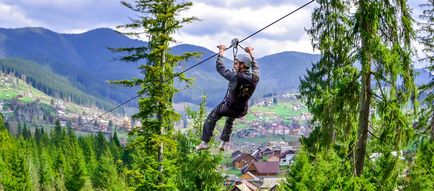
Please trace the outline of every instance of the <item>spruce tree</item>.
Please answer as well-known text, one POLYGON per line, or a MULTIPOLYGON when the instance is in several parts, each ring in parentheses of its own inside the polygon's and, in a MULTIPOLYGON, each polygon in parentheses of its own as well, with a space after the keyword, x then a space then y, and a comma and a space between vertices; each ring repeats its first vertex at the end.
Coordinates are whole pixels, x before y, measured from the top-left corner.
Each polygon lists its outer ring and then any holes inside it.
POLYGON ((414 74, 411 57, 411 42, 414 37, 410 12, 406 1, 391 1, 363 0, 357 1, 319 0, 320 7, 316 9, 312 17, 312 28, 307 31, 311 34, 314 47, 321 51, 321 60, 315 64, 302 81, 300 87, 301 98, 306 102, 309 110, 313 115, 313 124, 315 129, 309 138, 303 140, 305 146, 313 155, 307 159, 314 163, 321 157, 315 154, 320 153, 325 149, 337 153, 344 168, 343 172, 351 172, 355 177, 347 179, 361 184, 361 189, 367 189, 374 185, 376 189, 383 189, 390 190, 395 189, 399 181, 398 176, 402 171, 404 163, 399 159, 403 156, 400 151, 405 148, 411 136, 414 113, 405 110, 411 99, 418 97, 414 83, 414 74), (379 153, 379 159, 366 162, 371 153, 379 153), (354 14, 349 10, 353 5, 356 9, 354 14), (363 173, 364 167, 368 169, 367 174, 363 173), (360 69, 355 67, 360 64, 360 69))
POLYGON ((200 152, 190 149, 201 142, 201 132, 205 118, 205 100, 203 100, 198 111, 193 111, 187 108, 187 114, 191 122, 189 130, 185 133, 178 132, 175 137, 178 143, 177 163, 179 167, 177 181, 177 190, 192 190, 190 191, 198 190, 223 190, 224 180, 221 170, 218 169, 222 161, 222 155, 214 155, 207 151, 200 152))
POLYGON ((128 55, 120 59, 129 62, 140 62, 145 61, 138 67, 144 75, 142 79, 123 80, 114 82, 128 86, 140 86, 139 95, 139 112, 133 116, 135 120, 140 120, 142 124, 141 128, 135 129, 130 133, 136 137, 131 146, 139 147, 135 169, 143 178, 138 179, 137 189, 148 190, 169 190, 174 188, 174 184, 173 173, 176 167, 170 160, 174 160, 172 152, 176 152, 175 142, 173 140, 174 122, 180 119, 180 116, 174 111, 172 98, 177 91, 174 87, 174 79, 186 80, 183 75, 175 76, 175 69, 181 61, 187 59, 196 54, 190 53, 185 53, 182 55, 174 55, 170 53, 169 43, 174 41, 172 35, 185 24, 192 22, 195 18, 191 17, 185 18, 179 18, 179 13, 192 5, 190 2, 184 2, 178 3, 174 0, 135 0, 133 4, 123 1, 121 3, 139 15, 139 19, 133 19, 132 23, 120 26, 120 28, 140 30, 139 32, 125 33, 137 37, 142 34, 149 36, 148 46, 122 48, 114 49, 114 51, 123 52, 127 52, 128 55))
MULTIPOLYGON (((404 111, 411 98, 418 96, 414 82, 414 72, 411 57, 411 42, 414 38, 414 32, 412 28, 412 18, 406 1, 382 1, 368 0, 359 2, 358 8, 355 17, 355 31, 359 38, 360 46, 356 48, 361 64, 361 84, 358 137, 355 149, 355 174, 360 177, 363 173, 364 165, 367 155, 368 132, 371 127, 372 137, 372 152, 381 153, 384 163, 381 170, 385 174, 379 182, 379 186, 392 188, 396 183, 395 175, 400 172, 399 165, 400 151, 407 145, 412 129, 411 121, 414 116, 404 111), (398 152, 397 156, 391 156, 392 152, 398 152), (376 113, 371 114, 371 110, 376 113)), ((375 168, 372 173, 379 169, 375 168)))
MULTIPOLYGON (((434 11, 434 0, 428 0, 428 2, 421 4, 421 8, 423 8, 422 16, 421 14, 420 17, 421 21, 417 24, 421 27, 418 32, 418 40, 423 46, 423 52, 425 56, 420 60, 428 63, 427 70, 434 74, 434 11)), ((421 87, 422 93, 426 96, 424 100, 424 106, 422 112, 422 117, 420 125, 422 126, 426 125, 431 133, 431 137, 434 141, 434 77, 429 82, 421 87)))
POLYGON ((43 146, 40 150, 39 161, 40 166, 39 167, 39 173, 38 171, 39 177, 39 183, 42 189, 45 190, 54 190, 54 172, 52 168, 52 163, 50 157, 46 148, 44 147, 43 146))
POLYGON ((314 133, 304 143, 312 143, 306 148, 312 151, 320 149, 328 149, 337 145, 341 145, 344 153, 355 137, 357 117, 353 114, 357 113, 358 103, 358 93, 360 88, 360 84, 357 80, 358 76, 357 68, 353 65, 355 57, 352 45, 354 41, 351 31, 353 24, 350 18, 349 12, 350 8, 350 1, 340 0, 321 0, 317 2, 321 5, 314 12, 312 16, 312 28, 307 31, 312 36, 312 41, 314 48, 320 49, 321 55, 320 60, 310 69, 301 81, 300 90, 301 98, 306 104, 309 110, 313 115, 314 133))
POLYGON ((98 189, 99 190, 126 190, 126 185, 125 180, 122 179, 117 170, 117 168, 112 156, 109 150, 107 149, 102 155, 99 160, 99 162, 97 167, 93 173, 92 181, 94 188, 98 189))
MULTIPOLYGON (((409 182, 406 189, 409 190, 434 190, 434 109, 434 78, 421 87, 422 95, 425 97, 423 102, 419 121, 417 127, 418 132, 415 138, 417 149, 409 170, 409 182)), ((434 72, 434 0, 429 0, 420 7, 424 9, 420 17, 421 21, 418 23, 420 27, 418 34, 418 40, 424 46, 423 51, 425 55, 422 60, 427 61, 429 65, 427 68, 430 72, 434 72)))

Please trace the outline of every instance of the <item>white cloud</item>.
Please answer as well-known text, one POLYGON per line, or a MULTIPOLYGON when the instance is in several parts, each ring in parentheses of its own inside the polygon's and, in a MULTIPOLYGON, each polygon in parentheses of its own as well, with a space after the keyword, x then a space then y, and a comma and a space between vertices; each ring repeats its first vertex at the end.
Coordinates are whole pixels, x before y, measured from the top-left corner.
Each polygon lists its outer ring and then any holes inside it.
POLYGON ((12 28, 28 26, 34 26, 40 24, 40 23, 34 20, 29 18, 25 15, 24 11, 19 8, 15 6, 6 4, 0 3, 0 25, 1 27, 12 28))
MULTIPOLYGON (((217 44, 229 44, 231 40, 236 37, 242 39, 275 20, 304 4, 310 0, 260 0, 256 1, 246 0, 226 0, 222 1, 208 0, 191 0, 194 5, 180 16, 195 16, 203 20, 187 25, 176 34, 176 38, 179 42, 202 46, 214 51, 217 44)), ((101 27, 115 28, 115 26, 129 22, 129 16, 136 19, 136 15, 120 4, 119 0, 0 0, 0 27, 10 28, 14 27, 41 26, 60 33, 79 33, 101 27)), ((311 53, 313 52, 309 37, 303 29, 310 28, 310 19, 313 9, 317 4, 313 3, 247 40, 242 45, 255 47, 257 56, 261 56, 284 51, 298 51, 311 53)), ((419 7, 420 0, 408 0, 413 10, 415 20, 421 11, 419 7)), ((415 45, 420 51, 420 45, 415 45)))
POLYGON ((31 7, 39 7, 54 8, 65 9, 65 8, 69 9, 73 9, 86 6, 91 4, 100 3, 104 3, 111 0, 73 0, 75 1, 67 0, 4 0, 6 3, 23 5, 31 7))
MULTIPOLYGON (((242 39, 262 28, 281 17, 296 9, 300 5, 292 5, 288 4, 277 6, 267 5, 255 8, 246 6, 230 7, 217 6, 198 2, 193 5, 190 9, 181 15, 182 17, 195 16, 203 20, 191 24, 184 27, 178 35, 176 39, 182 43, 196 44, 207 48, 214 51, 217 44, 224 44, 229 45, 231 39, 235 38, 242 39)), ((312 48, 309 38, 304 29, 310 27, 310 17, 313 7, 306 7, 280 21, 242 43, 245 46, 254 46, 258 56, 263 56, 269 54, 292 50, 312 53, 312 48)), ((224 1, 229 4, 236 1, 224 1)))

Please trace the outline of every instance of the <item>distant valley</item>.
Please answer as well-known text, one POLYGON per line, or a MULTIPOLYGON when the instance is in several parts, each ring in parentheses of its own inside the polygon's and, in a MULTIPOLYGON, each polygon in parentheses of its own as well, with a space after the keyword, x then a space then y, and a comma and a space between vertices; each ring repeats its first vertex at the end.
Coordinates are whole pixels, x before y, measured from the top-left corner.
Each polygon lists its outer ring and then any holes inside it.
MULTIPOLYGON (((114 104, 123 102, 136 95, 137 88, 117 87, 108 83, 109 80, 130 79, 134 77, 142 77, 137 67, 139 63, 126 63, 115 60, 122 55, 112 53, 107 48, 146 46, 147 42, 131 39, 110 29, 97 29, 80 34, 60 34, 44 28, 29 28, 7 29, 0 28, 0 67, 4 70, 14 70, 17 76, 24 74, 28 78, 28 82, 38 89, 54 97, 69 99, 74 102, 85 105, 93 104, 104 109, 110 108, 114 104), (31 73, 25 71, 26 67, 43 68, 53 73, 47 76, 60 76, 63 86, 52 87, 53 81, 59 78, 43 78, 35 72, 31 73), (24 63, 28 66, 20 69, 11 66, 11 62, 24 63)), ((271 95, 298 91, 299 78, 303 76, 311 65, 319 59, 319 55, 296 52, 283 52, 258 58, 261 69, 261 79, 253 98, 257 99, 271 95)), ((220 102, 226 91, 227 83, 215 70, 215 59, 212 59, 187 72, 187 77, 194 78, 194 84, 189 88, 184 88, 181 84, 176 85, 182 90, 174 97, 174 102, 182 102, 199 103, 204 94, 207 98, 207 104, 211 107, 220 102)), ((202 52, 202 57, 193 59, 181 64, 177 71, 180 71, 214 54, 214 52, 205 48, 193 45, 184 44, 172 47, 172 53, 179 54, 186 52, 202 52)), ((423 70, 417 70, 420 74, 416 81, 418 85, 430 80, 431 74, 423 70)), ((226 66, 231 68, 231 59, 225 59, 226 66)), ((129 105, 133 107, 137 105, 133 101, 129 105)))
MULTIPOLYGON (((61 34, 42 28, 21 28, 19 29, 0 29, 0 58, 17 58, 30 61, 38 65, 50 68, 54 73, 64 77, 76 88, 92 96, 118 102, 122 102, 136 95, 137 89, 133 88, 116 87, 107 83, 108 80, 129 79, 133 77, 140 77, 140 72, 137 68, 138 64, 134 63, 123 63, 114 59, 120 56, 108 51, 108 47, 116 48, 120 47, 147 46, 146 42, 130 39, 110 29, 97 29, 81 34, 61 34)), ((282 52, 257 59, 261 67, 261 81, 255 94, 257 98, 265 95, 297 90, 299 78, 311 64, 320 57, 316 55, 294 52, 282 52)), ((206 95, 208 105, 212 106, 219 102, 225 94, 227 83, 215 71, 215 59, 212 59, 188 72, 187 76, 195 79, 194 85, 188 89, 183 89, 175 98, 175 102, 188 102, 199 103, 202 95, 206 95)), ((200 46, 183 44, 172 47, 172 52, 177 55, 187 51, 199 52, 203 53, 201 57, 182 64, 179 71, 196 63, 215 53, 200 46)), ((231 67, 231 60, 225 58, 226 67, 231 67)))

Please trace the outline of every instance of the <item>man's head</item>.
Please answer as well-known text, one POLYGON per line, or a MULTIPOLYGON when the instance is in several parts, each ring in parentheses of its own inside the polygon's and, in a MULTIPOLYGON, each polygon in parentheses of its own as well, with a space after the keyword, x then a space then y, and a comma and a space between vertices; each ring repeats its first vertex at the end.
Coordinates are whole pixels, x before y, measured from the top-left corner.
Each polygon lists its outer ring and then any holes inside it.
POLYGON ((241 71, 247 69, 249 69, 251 65, 252 60, 251 60, 250 56, 249 56, 245 54, 240 54, 236 56, 234 62, 234 69, 237 71, 241 71))

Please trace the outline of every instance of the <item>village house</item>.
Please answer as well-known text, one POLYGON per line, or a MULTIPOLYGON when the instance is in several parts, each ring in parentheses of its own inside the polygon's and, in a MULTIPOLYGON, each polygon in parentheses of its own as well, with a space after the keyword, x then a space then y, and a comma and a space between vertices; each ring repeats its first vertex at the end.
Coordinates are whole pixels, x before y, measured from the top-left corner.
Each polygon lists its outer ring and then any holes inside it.
POLYGON ((232 159, 233 158, 237 156, 242 153, 240 150, 237 150, 235 151, 231 154, 232 159))
POLYGON ((285 181, 284 180, 283 178, 265 178, 263 179, 263 183, 260 187, 260 189, 261 191, 264 190, 269 191, 273 191, 277 190, 277 186, 279 185, 281 181, 285 181))
POLYGON ((235 168, 239 168, 239 169, 251 163, 255 160, 251 154, 246 153, 242 153, 233 158, 233 159, 231 163, 235 168))
POLYGON ((241 180, 243 181, 237 181, 234 186, 232 190, 231 188, 231 191, 258 191, 259 189, 259 188, 249 182, 245 180, 241 180))
POLYGON ((295 155, 295 151, 291 150, 288 150, 286 151, 282 153, 281 152, 280 159, 280 166, 286 166, 292 163, 293 160, 295 155))
POLYGON ((256 176, 252 173, 248 171, 247 172, 241 175, 240 178, 241 179, 246 180, 250 182, 259 182, 262 180, 256 176))
POLYGON ((271 155, 267 158, 267 162, 280 162, 280 157, 281 159, 280 154, 281 153, 276 153, 271 155))
POLYGON ((244 173, 250 172, 254 175, 258 177, 273 177, 278 175, 279 171, 279 162, 253 162, 246 168, 244 173))

